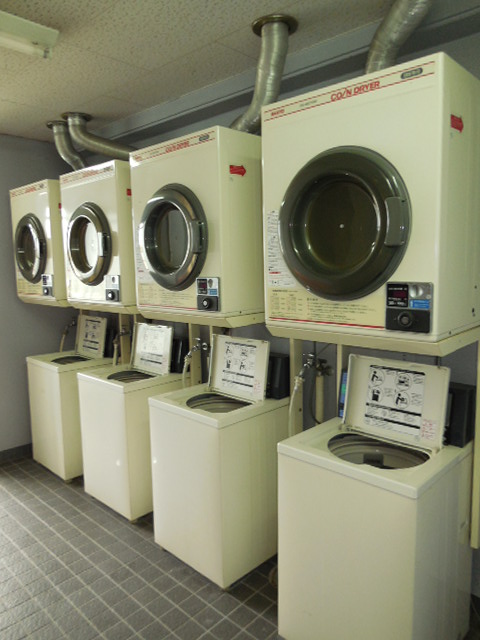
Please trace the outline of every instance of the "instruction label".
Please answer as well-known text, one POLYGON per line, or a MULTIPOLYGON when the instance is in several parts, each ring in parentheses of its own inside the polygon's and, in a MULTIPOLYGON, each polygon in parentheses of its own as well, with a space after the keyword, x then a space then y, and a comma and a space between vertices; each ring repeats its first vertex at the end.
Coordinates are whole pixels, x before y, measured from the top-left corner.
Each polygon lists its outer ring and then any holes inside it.
POLYGON ((425 395, 425 373, 396 368, 371 365, 369 369, 369 377, 364 418, 367 425, 397 432, 408 435, 425 437, 423 426, 422 417, 425 395))
POLYGON ((103 354, 105 337, 105 322, 99 318, 86 318, 84 322, 84 327, 83 334, 81 337, 81 353, 90 354, 94 357, 98 357, 103 354))
POLYGON ((136 352, 135 365, 136 367, 154 371, 160 374, 168 373, 169 369, 169 342, 171 338, 171 329, 159 326, 138 324, 136 334, 136 352))
POLYGON ((259 381, 255 375, 256 369, 257 345, 247 345, 243 343, 238 343, 234 341, 227 341, 225 347, 225 354, 221 379, 223 388, 233 391, 238 390, 242 396, 251 391, 254 395, 258 390, 259 381))
POLYGON ((267 214, 267 253, 266 258, 268 274, 268 285, 271 287, 295 287, 296 282, 288 268, 283 257, 280 246, 278 229, 279 211, 272 211, 267 214))

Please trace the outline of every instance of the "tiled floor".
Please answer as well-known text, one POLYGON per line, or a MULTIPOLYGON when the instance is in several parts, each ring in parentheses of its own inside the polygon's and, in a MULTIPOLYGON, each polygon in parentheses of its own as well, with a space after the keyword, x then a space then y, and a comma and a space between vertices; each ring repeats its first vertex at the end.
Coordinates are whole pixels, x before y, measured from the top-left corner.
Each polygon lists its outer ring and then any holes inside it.
MULTIPOLYGON (((131 524, 84 493, 80 479, 68 485, 29 458, 13 462, 0 462, 0 640, 60 640, 129 640, 134 638, 146 640, 269 640, 278 638, 276 626, 276 591, 267 578, 275 565, 273 561, 266 563, 224 592, 154 543, 151 517, 142 518, 137 524, 131 524)), ((480 599, 475 599, 471 617, 472 627, 466 640, 480 640, 480 599)))
POLYGON ((226 593, 154 543, 151 516, 131 524, 84 493, 80 479, 68 485, 30 459, 24 460, 0 463, 0 639, 5 640, 55 640, 63 638, 70 640, 125 640, 135 638, 147 640, 258 640, 276 638, 276 590, 269 584, 268 576, 274 564, 271 560, 237 583, 226 593))

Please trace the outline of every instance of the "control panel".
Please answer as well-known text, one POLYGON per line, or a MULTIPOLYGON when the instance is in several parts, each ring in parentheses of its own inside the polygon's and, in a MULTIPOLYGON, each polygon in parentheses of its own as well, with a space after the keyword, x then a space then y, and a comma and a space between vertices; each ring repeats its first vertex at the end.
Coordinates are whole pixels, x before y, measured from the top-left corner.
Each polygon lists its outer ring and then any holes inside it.
POLYGON ((389 282, 386 286, 386 329, 400 331, 405 331, 423 333, 429 333, 431 325, 431 314, 433 302, 433 284, 424 282, 406 283, 399 283, 389 282))
POLYGON ((205 311, 220 311, 219 286, 219 277, 206 278, 202 277, 196 279, 197 289, 197 309, 205 311))
POLYGON ((120 275, 106 275, 105 279, 106 285, 106 291, 105 296, 107 301, 117 302, 120 301, 120 275))
POLYGON ((42 295, 45 296, 53 296, 53 275, 51 274, 42 274, 41 280, 42 282, 42 295))

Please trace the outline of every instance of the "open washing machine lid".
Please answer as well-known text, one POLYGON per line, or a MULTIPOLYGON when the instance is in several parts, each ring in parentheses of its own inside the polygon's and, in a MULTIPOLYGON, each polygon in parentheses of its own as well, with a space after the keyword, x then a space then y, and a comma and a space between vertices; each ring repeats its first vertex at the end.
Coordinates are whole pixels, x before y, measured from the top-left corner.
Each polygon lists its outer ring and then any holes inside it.
POLYGON ((214 333, 212 340, 208 391, 218 393, 222 395, 252 403, 265 399, 270 342, 265 341, 227 336, 214 333))
POLYGON ((163 375, 169 373, 170 367, 173 338, 173 327, 143 323, 136 323, 134 329, 133 344, 131 362, 132 369, 154 375, 163 375))
POLYGON ((104 353, 106 337, 107 319, 100 317, 82 315, 79 316, 76 339, 76 353, 89 359, 95 359, 102 358, 104 353))
POLYGON ((382 359, 351 354, 349 358, 345 411, 343 423, 346 430, 372 436, 381 440, 433 452, 440 450, 443 446, 450 372, 448 368, 430 365, 393 360, 382 359))

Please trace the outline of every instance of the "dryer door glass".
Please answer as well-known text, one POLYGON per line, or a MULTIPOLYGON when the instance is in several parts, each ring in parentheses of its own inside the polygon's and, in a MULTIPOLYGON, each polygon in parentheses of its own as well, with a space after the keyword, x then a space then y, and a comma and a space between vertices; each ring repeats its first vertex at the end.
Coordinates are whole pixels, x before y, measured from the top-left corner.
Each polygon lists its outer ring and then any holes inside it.
POLYGON ((295 278, 307 289, 320 296, 335 300, 355 299, 374 291, 390 277, 400 263, 407 245, 410 225, 410 208, 407 190, 400 175, 388 161, 377 153, 358 147, 339 147, 321 154, 301 169, 288 188, 279 213, 279 235, 281 249, 286 262, 295 278))
POLYGON ((15 236, 15 253, 17 266, 24 278, 31 283, 38 283, 45 269, 46 261, 46 240, 43 228, 39 220, 35 215, 30 213, 22 217, 17 226, 15 236))
POLYGON ((189 189, 182 185, 170 184, 160 189, 151 197, 146 206, 138 230, 138 239, 141 256, 148 271, 155 281, 163 287, 170 290, 182 290, 194 283, 205 262, 207 251, 207 222, 201 203, 189 189))
POLYGON ((112 249, 112 243, 110 229, 105 214, 96 204, 87 202, 78 207, 72 215, 69 222, 67 232, 67 251, 70 264, 77 278, 87 285, 94 286, 99 284, 103 279, 110 266, 112 249))

